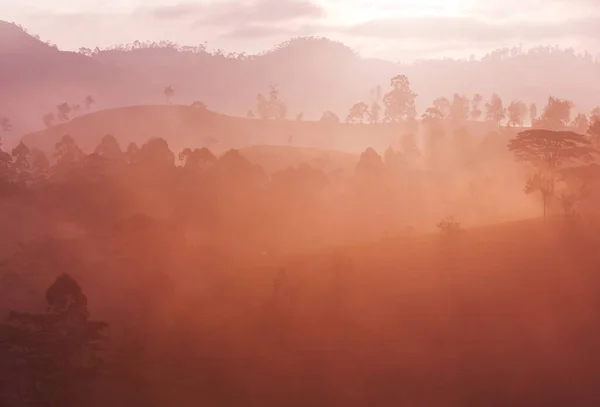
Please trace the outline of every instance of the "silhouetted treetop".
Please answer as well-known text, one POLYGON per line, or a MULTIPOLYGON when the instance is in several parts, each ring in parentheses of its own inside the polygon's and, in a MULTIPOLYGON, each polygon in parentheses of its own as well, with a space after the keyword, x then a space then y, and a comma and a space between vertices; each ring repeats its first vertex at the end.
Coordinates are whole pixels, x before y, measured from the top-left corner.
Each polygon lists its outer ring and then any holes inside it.
POLYGON ((588 162, 592 160, 597 152, 592 146, 591 142, 586 136, 570 131, 557 131, 538 129, 533 129, 519 133, 517 137, 509 141, 508 148, 515 156, 517 160, 531 163, 540 168, 551 171, 559 168, 564 164, 575 161, 581 161, 588 162))

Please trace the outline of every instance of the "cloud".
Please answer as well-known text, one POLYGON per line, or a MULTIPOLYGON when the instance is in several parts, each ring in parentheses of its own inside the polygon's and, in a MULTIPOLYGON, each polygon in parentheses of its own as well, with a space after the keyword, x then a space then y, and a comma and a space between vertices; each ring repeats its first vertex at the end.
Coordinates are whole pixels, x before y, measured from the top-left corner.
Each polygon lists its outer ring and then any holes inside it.
POLYGON ((319 28, 315 26, 305 25, 297 27, 288 27, 264 25, 247 25, 231 29, 220 37, 224 39, 248 40, 265 38, 282 37, 287 37, 288 39, 292 37, 304 37, 314 35, 319 31, 319 28))
POLYGON ((425 40, 429 41, 444 40, 458 40, 472 43, 514 41, 545 41, 568 37, 576 37, 591 38, 600 36, 600 17, 585 17, 551 21, 527 20, 514 20, 495 21, 469 16, 424 16, 374 20, 347 27, 341 27, 338 31, 351 35, 371 38, 425 40))
POLYGON ((170 20, 191 19, 195 20, 197 25, 230 25, 259 23, 282 22, 303 19, 317 19, 325 17, 325 10, 317 4, 309 0, 250 0, 242 1, 228 0, 224 2, 202 3, 181 3, 173 5, 156 7, 149 12, 156 20, 170 20))
POLYGON ((199 14, 206 9, 205 5, 189 3, 182 3, 174 5, 166 6, 162 6, 154 8, 150 13, 153 17, 159 20, 167 20, 180 19, 180 18, 199 14))

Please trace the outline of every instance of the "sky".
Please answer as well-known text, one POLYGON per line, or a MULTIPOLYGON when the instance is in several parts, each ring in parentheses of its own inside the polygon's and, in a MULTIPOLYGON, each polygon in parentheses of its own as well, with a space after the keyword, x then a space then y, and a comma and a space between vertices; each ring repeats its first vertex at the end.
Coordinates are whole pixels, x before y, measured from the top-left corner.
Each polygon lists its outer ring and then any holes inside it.
POLYGON ((497 48, 521 45, 526 48, 538 45, 557 45, 600 54, 600 0, 287 0, 55 0, 51 1, 29 0, 0 0, 0 20, 15 22, 57 45, 60 49, 75 50, 81 47, 102 47, 139 40, 168 40, 184 45, 196 45, 207 42, 210 49, 222 48, 226 51, 254 53, 269 49, 279 43, 294 37, 322 36, 345 43, 363 56, 398 61, 437 57, 467 58, 472 55, 479 56, 497 48))

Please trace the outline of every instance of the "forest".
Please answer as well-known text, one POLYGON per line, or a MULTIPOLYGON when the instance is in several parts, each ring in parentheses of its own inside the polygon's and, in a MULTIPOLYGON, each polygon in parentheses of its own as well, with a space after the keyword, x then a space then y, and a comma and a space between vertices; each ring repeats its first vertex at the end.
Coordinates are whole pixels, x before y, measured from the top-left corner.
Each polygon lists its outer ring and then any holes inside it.
MULTIPOLYGON (((405 75, 392 78, 390 91, 383 96, 382 120, 408 124, 397 149, 389 148, 382 154, 369 147, 359 157, 353 172, 326 171, 306 163, 269 173, 233 148, 217 156, 207 146, 173 152, 163 137, 121 147, 116 137, 106 134, 90 154, 82 152, 75 136, 63 135, 49 154, 20 142, 10 153, 2 151, 3 258, 0 268, 0 310, 6 317, 0 327, 0 397, 5 406, 322 405, 566 405, 592 405, 599 400, 593 381, 597 325, 598 258, 593 249, 600 227, 596 215, 598 118, 591 114, 586 127, 571 118, 571 102, 551 97, 531 127, 523 127, 525 104, 504 108, 496 95, 481 110, 457 96, 451 103, 439 98, 417 121, 414 117, 414 94, 405 75), (468 121, 482 114, 498 129, 479 139, 467 130, 468 121), (546 371, 545 364, 556 364, 558 371, 546 371)), ((258 120, 284 120, 276 115, 283 103, 274 93, 257 99, 258 120)), ((347 121, 358 127, 374 119, 380 107, 352 106, 347 121)))

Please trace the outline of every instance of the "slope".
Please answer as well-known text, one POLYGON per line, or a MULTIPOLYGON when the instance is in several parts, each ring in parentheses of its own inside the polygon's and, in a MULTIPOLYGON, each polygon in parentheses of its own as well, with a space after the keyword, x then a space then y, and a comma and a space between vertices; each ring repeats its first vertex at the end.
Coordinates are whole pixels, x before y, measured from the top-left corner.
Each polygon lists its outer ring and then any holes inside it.
POLYGON ((99 111, 84 115, 42 131, 28 134, 23 137, 23 141, 29 146, 41 149, 47 153, 53 152, 56 142, 65 134, 71 135, 85 152, 91 152, 105 134, 110 134, 116 137, 125 149, 130 142, 141 144, 152 138, 161 137, 166 139, 173 151, 178 152, 187 147, 208 147, 216 152, 222 152, 232 148, 240 148, 259 145, 290 145, 356 153, 370 147, 382 150, 398 142, 398 137, 406 130, 402 126, 381 124, 375 125, 363 125, 326 123, 309 121, 283 121, 247 119, 219 114, 205 109, 188 106, 169 105, 135 106, 99 111))

